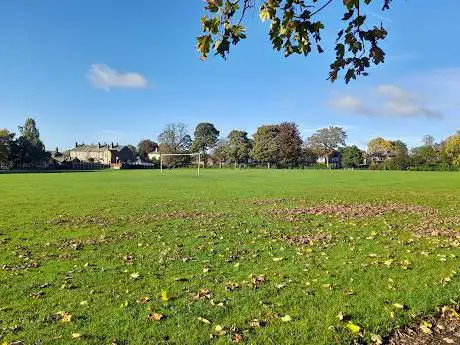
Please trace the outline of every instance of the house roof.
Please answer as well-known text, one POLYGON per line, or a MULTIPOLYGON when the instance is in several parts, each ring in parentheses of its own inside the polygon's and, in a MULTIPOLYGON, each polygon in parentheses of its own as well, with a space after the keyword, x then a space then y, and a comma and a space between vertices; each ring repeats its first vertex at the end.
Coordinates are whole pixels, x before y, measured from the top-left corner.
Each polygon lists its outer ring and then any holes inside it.
POLYGON ((118 145, 114 146, 108 145, 86 145, 82 144, 84 145, 79 145, 76 147, 70 150, 70 151, 77 152, 106 152, 107 150, 114 151, 119 151, 126 147, 125 145, 118 145))
POLYGON ((394 157, 395 155, 396 154, 390 151, 377 151, 370 154, 368 155, 371 157, 394 157))

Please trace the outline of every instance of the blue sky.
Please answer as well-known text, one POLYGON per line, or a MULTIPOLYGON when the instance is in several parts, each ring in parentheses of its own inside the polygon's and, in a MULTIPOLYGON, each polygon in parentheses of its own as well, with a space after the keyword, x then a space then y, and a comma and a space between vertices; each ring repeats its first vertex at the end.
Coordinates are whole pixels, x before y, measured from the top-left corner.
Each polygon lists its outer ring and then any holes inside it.
MULTIPOLYGON (((202 63, 195 49, 195 38, 199 33, 203 2, 199 0, 155 1, 69 0, 4 0, 0 4, 0 126, 14 131, 29 116, 36 119, 43 140, 48 149, 72 147, 75 142, 115 142, 136 144, 142 138, 156 139, 166 123, 185 122, 192 133, 197 122, 212 121, 224 136, 232 129, 246 129, 251 135, 259 125, 284 121, 296 121, 305 137, 317 129, 329 125, 341 125, 348 131, 349 143, 364 147, 369 139, 376 136, 403 140, 411 146, 418 145, 423 134, 432 134, 438 141, 460 129, 460 49, 454 38, 460 37, 460 26, 456 17, 460 10, 460 1, 439 1, 434 7, 430 1, 395 1, 391 11, 382 13, 376 8, 371 8, 370 19, 378 23, 381 19, 390 32, 384 47, 388 55, 385 65, 372 69, 369 76, 347 86, 341 80, 333 84, 326 80, 331 54, 285 58, 272 50, 267 37, 267 25, 260 23, 257 13, 250 13, 247 19, 248 39, 235 48, 226 62, 214 56, 202 63)), ((323 48, 333 47, 341 6, 335 6, 324 15, 329 32, 323 38, 323 48)))

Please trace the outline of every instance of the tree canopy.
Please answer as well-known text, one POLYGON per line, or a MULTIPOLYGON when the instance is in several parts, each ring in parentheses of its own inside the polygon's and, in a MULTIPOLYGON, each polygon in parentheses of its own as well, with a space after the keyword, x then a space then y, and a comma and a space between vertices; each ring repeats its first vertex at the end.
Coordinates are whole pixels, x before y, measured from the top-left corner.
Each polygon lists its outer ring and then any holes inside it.
POLYGON ((364 162, 364 155, 363 153, 357 146, 353 145, 354 146, 349 146, 344 148, 341 152, 341 160, 343 167, 348 168, 356 168, 363 164, 364 162))
POLYGON ((275 125, 264 125, 259 127, 254 135, 253 146, 251 153, 252 157, 256 160, 262 163, 266 163, 269 165, 278 161, 279 156, 278 147, 277 137, 279 136, 280 132, 279 126, 275 125))
POLYGON ((228 137, 227 154, 230 161, 235 163, 235 165, 243 162, 247 162, 250 156, 251 145, 251 141, 248 137, 248 133, 244 131, 240 130, 233 130, 229 133, 228 137))
POLYGON ((194 138, 192 143, 191 150, 194 152, 200 152, 203 156, 203 160, 205 167, 207 160, 207 153, 209 149, 213 148, 216 144, 218 140, 219 132, 212 123, 199 123, 196 127, 194 134, 194 138))
POLYGON ((324 155, 326 158, 326 163, 328 166, 329 160, 329 155, 330 155, 341 146, 345 146, 345 142, 347 135, 345 131, 341 127, 331 126, 330 127, 317 130, 312 136, 308 138, 307 145, 320 155, 324 155))
POLYGON ((457 132, 457 133, 447 138, 445 142, 444 147, 445 152, 451 161, 453 165, 460 166, 460 132, 457 132))
POLYGON ((393 149, 393 145, 391 141, 389 140, 385 140, 385 139, 381 137, 376 137, 378 138, 371 139, 368 143, 368 148, 367 153, 372 154, 378 152, 385 152, 390 151, 393 149))
POLYGON ((165 129, 159 134, 158 139, 159 143, 164 145, 168 145, 173 152, 180 152, 188 150, 190 148, 192 141, 187 129, 186 125, 182 123, 171 123, 166 125, 165 129))
POLYGON ((42 162, 46 159, 47 153, 46 155, 45 147, 40 138, 39 130, 37 128, 35 120, 31 118, 27 118, 23 126, 18 127, 20 135, 16 141, 17 151, 17 161, 24 163, 35 163, 42 162))
POLYGON ((154 152, 158 147, 158 144, 149 139, 143 139, 138 143, 137 148, 137 152, 142 159, 147 160, 148 158, 148 153, 154 152))
POLYGON ((10 133, 7 129, 0 129, 0 165, 9 165, 10 162, 12 158, 13 150, 13 140, 15 135, 14 133, 10 133))
POLYGON ((302 145, 303 141, 302 140, 296 123, 290 122, 284 122, 278 125, 279 133, 276 139, 277 144, 279 152, 278 151, 279 159, 279 163, 284 166, 289 165, 295 165, 299 159, 301 155, 302 145))
POLYGON ((204 0, 206 13, 201 19, 201 26, 202 34, 197 39, 197 49, 202 59, 206 59, 211 52, 224 58, 229 54, 231 45, 236 45, 247 37, 244 22, 250 9, 257 7, 261 21, 270 23, 268 35, 274 50, 283 52, 285 58, 295 53, 307 56, 315 50, 320 54, 324 52, 321 41, 323 32, 326 28, 325 21, 323 15, 333 7, 339 7, 343 14, 340 20, 340 30, 336 33, 335 48, 335 59, 331 62, 328 79, 334 82, 343 71, 346 83, 360 75, 367 76, 369 67, 383 63, 385 59, 385 53, 381 48, 379 43, 387 37, 387 32, 381 23, 371 23, 366 14, 371 5, 380 5, 382 11, 389 10, 392 0, 344 0, 340 1, 324 0, 204 0))

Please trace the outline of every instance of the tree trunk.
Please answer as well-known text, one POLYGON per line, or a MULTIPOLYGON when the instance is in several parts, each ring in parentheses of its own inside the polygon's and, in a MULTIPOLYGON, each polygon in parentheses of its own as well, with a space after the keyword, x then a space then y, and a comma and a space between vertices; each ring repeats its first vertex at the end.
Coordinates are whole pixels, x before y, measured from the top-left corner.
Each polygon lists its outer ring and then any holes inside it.
POLYGON ((326 153, 326 165, 328 169, 329 167, 329 157, 326 153))
POLYGON ((266 163, 268 164, 268 169, 270 169, 270 162, 266 163))

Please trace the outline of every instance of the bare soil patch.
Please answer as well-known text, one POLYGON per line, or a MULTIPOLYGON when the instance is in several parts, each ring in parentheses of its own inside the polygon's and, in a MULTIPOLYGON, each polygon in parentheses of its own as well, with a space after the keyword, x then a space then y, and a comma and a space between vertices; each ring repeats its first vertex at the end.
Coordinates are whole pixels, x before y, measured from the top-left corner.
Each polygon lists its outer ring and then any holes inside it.
POLYGON ((291 222, 302 221, 302 215, 322 215, 338 217, 345 220, 348 219, 359 218, 378 217, 393 213, 410 213, 418 215, 421 219, 420 223, 411 225, 409 230, 420 236, 443 236, 460 239, 460 216, 443 217, 437 210, 423 206, 416 205, 394 204, 381 204, 377 205, 371 204, 323 204, 309 207, 290 209, 280 209, 270 211, 270 214, 274 214, 291 222))
POLYGON ((458 313, 458 308, 448 307, 443 307, 437 316, 421 321, 419 324, 394 332, 385 343, 387 345, 433 345, 460 344, 460 316, 458 313))
POLYGON ((319 234, 303 235, 292 236, 286 235, 285 235, 280 238, 289 244, 293 245, 308 246, 318 244, 325 245, 329 244, 332 240, 332 236, 329 234, 317 233, 319 234))

